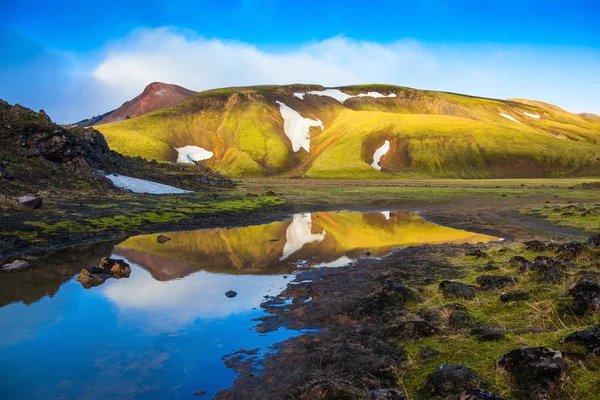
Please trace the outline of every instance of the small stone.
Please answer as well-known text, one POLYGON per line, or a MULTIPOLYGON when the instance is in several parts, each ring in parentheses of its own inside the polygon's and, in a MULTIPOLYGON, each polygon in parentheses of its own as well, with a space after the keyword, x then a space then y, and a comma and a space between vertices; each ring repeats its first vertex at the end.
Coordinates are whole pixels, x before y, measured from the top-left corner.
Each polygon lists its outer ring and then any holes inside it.
POLYGON ((407 397, 400 391, 393 389, 377 389, 371 391, 366 394, 365 400, 407 400, 407 397))
POLYGON ((93 267, 82 269, 82 270, 76 280, 81 283, 84 288, 88 289, 92 287, 100 285, 112 276, 109 271, 103 268, 93 267))
POLYGON ((43 199, 41 196, 33 195, 26 195, 28 196, 23 196, 18 199, 20 207, 28 209, 38 209, 42 207, 43 203, 43 199))
POLYGON ((24 269, 31 268, 32 266, 29 262, 22 260, 16 260, 11 263, 7 264, 5 264, 1 269, 1 270, 6 272, 11 271, 16 271, 24 269))
POLYGON ((506 335, 503 331, 498 330, 490 328, 476 328, 471 330, 471 334, 475 336, 477 340, 482 341, 497 341, 505 339, 506 335))
POLYGON ((199 390, 195 392, 192 394, 195 396, 202 396, 207 394, 207 392, 203 390, 199 390))
POLYGON ((442 281, 439 285, 439 289, 443 292, 444 297, 451 298, 456 298, 473 299, 476 295, 474 287, 460 282, 451 281, 442 281))
POLYGON ((462 311, 454 311, 450 316, 448 322, 449 326, 458 329, 462 329, 471 327, 475 321, 473 317, 466 312, 462 311))
POLYGON ((170 238, 163 235, 159 235, 157 238, 157 242, 160 244, 163 244, 171 240, 170 238))
POLYGON ((486 275, 481 275, 476 280, 480 286, 482 290, 488 290, 501 289, 505 287, 510 285, 514 285, 516 282, 515 278, 508 276, 486 275))
POLYGON ((442 364, 437 370, 429 375, 424 389, 434 395, 438 395, 451 394, 459 391, 479 388, 481 381, 480 377, 472 370, 462 365, 454 365, 442 364))
POLYGON ((234 290, 230 290, 226 292, 225 291, 225 296, 229 298, 233 298, 237 296, 237 292, 233 291, 234 290))
POLYGON ((525 301, 530 299, 530 296, 528 292, 520 290, 515 290, 513 291, 503 292, 500 297, 500 301, 504 303, 511 302, 516 302, 525 301))

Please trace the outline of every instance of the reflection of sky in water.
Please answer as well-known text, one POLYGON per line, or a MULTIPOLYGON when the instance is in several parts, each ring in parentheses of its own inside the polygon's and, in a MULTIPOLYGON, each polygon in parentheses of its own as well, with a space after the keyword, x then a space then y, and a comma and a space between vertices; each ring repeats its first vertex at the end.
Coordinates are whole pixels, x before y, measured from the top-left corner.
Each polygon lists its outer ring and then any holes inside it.
MULTIPOLYGON (((36 279, 45 279, 42 269, 2 276, 4 288, 8 288, 0 315, 0 399, 33 398, 75 398, 79 399, 132 398, 189 398, 196 390, 206 390, 210 396, 219 389, 230 386, 236 374, 224 366, 222 356, 242 348, 267 350, 268 346, 298 333, 282 330, 261 336, 251 328, 256 324, 252 319, 265 315, 258 307, 265 295, 276 296, 293 277, 283 278, 282 271, 288 272, 296 266, 337 267, 349 264, 367 249, 375 256, 387 254, 393 247, 429 243, 490 241, 495 238, 435 225, 413 214, 384 212, 364 213, 298 213, 291 220, 251 227, 168 233, 172 240, 161 246, 156 241, 156 235, 133 236, 113 250, 131 262, 132 273, 129 279, 109 280, 101 286, 86 291, 73 279, 60 286, 65 280, 45 281, 54 297, 44 297, 28 306, 22 303, 24 293, 10 288, 35 286, 36 279), (230 300, 223 294, 232 289, 239 294, 230 300)), ((79 268, 76 261, 72 274, 79 268)))
POLYGON ((0 319, 4 328, 0 331, 0 399, 27 398, 76 398, 93 399, 116 398, 169 398, 190 397, 196 390, 204 390, 211 394, 230 385, 235 376, 234 372, 223 365, 222 355, 244 348, 251 349, 259 347, 264 351, 272 344, 294 335, 293 331, 280 330, 261 336, 251 329, 257 323, 250 320, 265 314, 255 309, 266 295, 276 295, 288 281, 280 276, 225 275, 200 272, 180 280, 156 282, 149 273, 133 264, 130 279, 110 280, 103 285, 86 291, 74 279, 62 286, 54 298, 45 298, 31 305, 15 304, 0 309, 0 319), (230 300, 223 293, 231 289, 239 294, 230 300))

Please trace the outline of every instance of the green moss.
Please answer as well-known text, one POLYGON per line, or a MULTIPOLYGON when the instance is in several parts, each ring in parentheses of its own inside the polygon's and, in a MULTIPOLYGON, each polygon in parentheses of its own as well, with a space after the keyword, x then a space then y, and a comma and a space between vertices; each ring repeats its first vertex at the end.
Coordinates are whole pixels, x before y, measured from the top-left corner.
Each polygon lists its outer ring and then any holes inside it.
MULTIPOLYGON (((522 209, 521 213, 538 217, 548 221, 552 224, 574 228, 594 232, 600 230, 600 203, 584 203, 580 204, 565 204, 545 205, 541 207, 534 207, 522 209)), ((596 194, 592 192, 593 195, 597 196, 596 194)))

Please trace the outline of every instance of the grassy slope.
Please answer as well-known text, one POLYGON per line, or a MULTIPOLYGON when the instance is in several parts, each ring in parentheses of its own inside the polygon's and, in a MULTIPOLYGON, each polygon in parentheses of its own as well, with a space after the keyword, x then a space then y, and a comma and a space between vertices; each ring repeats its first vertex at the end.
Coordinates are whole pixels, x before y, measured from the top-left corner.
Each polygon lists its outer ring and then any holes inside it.
POLYGON ((527 100, 496 100, 449 93, 426 91, 387 85, 365 85, 345 87, 345 93, 354 94, 376 91, 386 94, 396 93, 395 99, 353 98, 342 104, 330 97, 307 95, 301 101, 292 93, 322 89, 313 85, 293 85, 219 89, 202 92, 176 105, 141 117, 99 126, 112 147, 127 155, 140 155, 147 159, 174 160, 177 155, 173 147, 196 145, 215 152, 215 156, 204 163, 222 173, 235 176, 289 175, 322 178, 364 178, 375 179, 414 176, 457 177, 545 177, 600 174, 600 162, 596 156, 600 149, 600 122, 569 113, 553 105, 527 100), (283 132, 283 123, 276 100, 282 101, 305 117, 323 120, 326 130, 311 128, 311 152, 292 152, 289 140, 283 132), (385 172, 379 172, 369 166, 374 152, 386 139, 391 141, 391 149, 381 162, 385 172), (511 115, 522 123, 517 123, 502 117, 500 113, 511 115), (540 120, 525 116, 524 112, 540 115, 540 120))

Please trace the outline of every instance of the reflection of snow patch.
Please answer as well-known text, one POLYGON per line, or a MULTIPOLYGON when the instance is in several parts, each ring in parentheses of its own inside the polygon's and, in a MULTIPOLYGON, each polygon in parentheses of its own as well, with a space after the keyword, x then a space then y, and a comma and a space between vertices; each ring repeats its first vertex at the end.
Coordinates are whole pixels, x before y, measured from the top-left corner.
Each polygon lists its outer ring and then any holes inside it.
POLYGON ((279 105, 281 114, 284 120, 284 132, 291 142, 293 151, 296 152, 303 148, 308 152, 310 145, 310 136, 309 131, 310 127, 320 127, 322 131, 324 128, 323 124, 319 119, 315 120, 303 117, 296 111, 279 101, 276 102, 279 105))
POLYGON ((385 220, 389 220, 391 216, 390 215, 390 211, 384 211, 380 213, 387 219, 385 220))
POLYGON ((381 170, 381 165, 380 167, 379 163, 382 157, 383 156, 389 151, 390 147, 390 143, 387 139, 382 146, 375 151, 373 157, 373 161, 371 165, 374 169, 381 170))
POLYGON ((540 119, 540 115, 528 113, 529 112, 524 112, 524 115, 531 117, 531 118, 540 119))
POLYGON ((304 214, 295 214, 291 223, 286 230, 286 242, 283 249, 283 254, 280 260, 284 260, 307 244, 314 242, 321 242, 325 237, 325 230, 320 234, 312 234, 312 221, 310 212, 304 214))
POLYGON ((345 93, 338 89, 326 89, 322 91, 312 91, 305 93, 294 93, 294 96, 303 99, 306 94, 314 95, 331 97, 337 100, 341 103, 343 103, 347 100, 354 97, 362 97, 385 98, 391 98, 396 97, 396 93, 392 93, 388 95, 384 95, 378 92, 371 92, 355 95, 349 95, 345 93))
POLYGON ((214 155, 214 153, 203 148, 195 146, 188 145, 180 148, 175 148, 178 152, 178 157, 177 162, 188 163, 192 164, 196 161, 200 161, 204 160, 209 159, 214 155))
POLYGON ((507 114, 501 113, 498 114, 503 117, 513 121, 517 123, 521 124, 521 122, 517 120, 513 117, 507 114))
POLYGON ((112 174, 105 176, 110 180, 111 180, 114 186, 125 189, 130 190, 135 193, 162 194, 175 194, 192 193, 189 191, 158 183, 125 176, 112 174))

